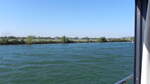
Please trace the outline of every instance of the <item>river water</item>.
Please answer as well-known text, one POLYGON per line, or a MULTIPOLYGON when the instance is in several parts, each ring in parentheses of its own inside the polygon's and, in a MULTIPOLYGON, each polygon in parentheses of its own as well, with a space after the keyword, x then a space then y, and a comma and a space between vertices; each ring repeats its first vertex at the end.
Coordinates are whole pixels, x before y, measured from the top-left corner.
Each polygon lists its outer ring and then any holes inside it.
POLYGON ((112 84, 117 81, 127 76, 133 72, 133 66, 134 52, 133 43, 125 42, 116 42, 112 43, 83 43, 61 44, 46 44, 24 45, 1 45, 0 48, 0 84, 112 84))

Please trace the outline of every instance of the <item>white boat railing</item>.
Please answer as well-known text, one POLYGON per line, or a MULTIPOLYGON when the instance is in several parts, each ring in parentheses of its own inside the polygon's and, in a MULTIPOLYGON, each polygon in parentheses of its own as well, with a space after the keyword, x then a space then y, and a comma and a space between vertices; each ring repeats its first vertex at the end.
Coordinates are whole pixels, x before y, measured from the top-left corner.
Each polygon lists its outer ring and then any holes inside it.
POLYGON ((128 81, 133 79, 133 74, 130 75, 119 81, 113 84, 127 84, 128 81))

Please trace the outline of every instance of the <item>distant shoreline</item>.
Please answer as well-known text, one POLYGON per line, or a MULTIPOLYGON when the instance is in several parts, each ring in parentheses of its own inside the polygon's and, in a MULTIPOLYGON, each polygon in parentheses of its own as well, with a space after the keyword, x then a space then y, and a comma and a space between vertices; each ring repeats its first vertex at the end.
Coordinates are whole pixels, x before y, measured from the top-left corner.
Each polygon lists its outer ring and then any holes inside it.
POLYGON ((7 37, 0 37, 0 45, 23 45, 28 44, 26 45, 39 44, 60 44, 75 43, 97 43, 112 42, 133 42, 134 40, 134 38, 132 37, 116 38, 107 38, 103 37, 97 38, 88 38, 90 37, 78 38, 79 37, 70 38, 65 36, 61 37, 57 37, 53 38, 49 37, 37 37, 33 36, 23 37, 19 37, 9 36, 7 37))
MULTIPOLYGON (((118 43, 116 42, 79 42, 73 43, 74 42, 70 43, 39 43, 27 44, 23 43, 25 44, 17 44, 19 43, 13 44, 0 44, 1 45, 30 45, 43 44, 71 44, 84 43, 118 43)), ((125 42, 121 41, 120 43, 128 42, 132 43, 134 42, 128 41, 123 41, 125 42)))

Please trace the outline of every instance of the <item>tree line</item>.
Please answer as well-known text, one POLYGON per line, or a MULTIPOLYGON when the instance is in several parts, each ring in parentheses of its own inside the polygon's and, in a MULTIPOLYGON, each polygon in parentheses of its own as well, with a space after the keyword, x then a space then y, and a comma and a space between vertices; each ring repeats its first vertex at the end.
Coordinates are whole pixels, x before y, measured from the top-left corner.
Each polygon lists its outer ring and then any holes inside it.
POLYGON ((7 36, 3 36, 5 37, 0 37, 0 45, 16 44, 30 44, 28 45, 33 44, 42 44, 57 43, 83 43, 98 42, 133 42, 134 40, 134 38, 132 37, 114 38, 109 38, 103 37, 95 38, 85 37, 81 38, 77 37, 68 37, 64 36, 60 37, 52 37, 54 38, 50 37, 41 37, 31 36, 23 37, 7 36))

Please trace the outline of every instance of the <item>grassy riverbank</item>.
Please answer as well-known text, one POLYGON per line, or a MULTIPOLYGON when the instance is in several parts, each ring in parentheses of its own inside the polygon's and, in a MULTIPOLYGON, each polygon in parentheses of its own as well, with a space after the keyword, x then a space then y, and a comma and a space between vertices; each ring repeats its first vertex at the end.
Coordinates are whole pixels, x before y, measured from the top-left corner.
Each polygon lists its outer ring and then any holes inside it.
POLYGON ((97 42, 132 42, 134 40, 133 37, 116 38, 104 38, 106 37, 95 38, 83 37, 85 38, 71 37, 65 37, 67 36, 59 37, 53 37, 55 38, 47 37, 38 37, 32 36, 24 37, 20 37, 8 36, 6 37, 0 37, 0 45, 11 45, 15 44, 13 45, 22 44, 43 44, 58 43, 82 43, 97 42))

